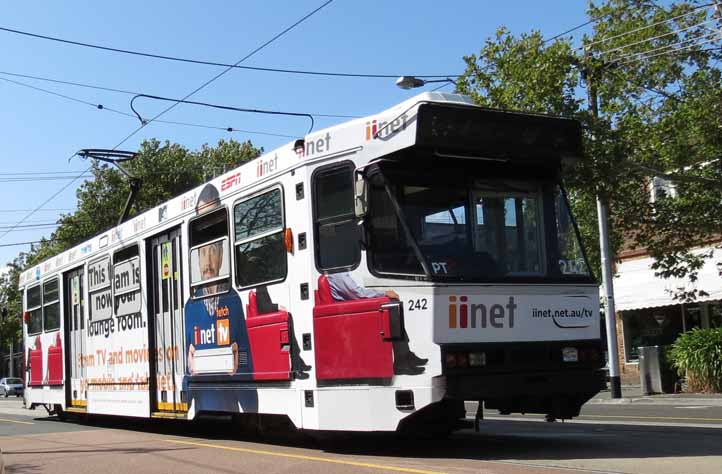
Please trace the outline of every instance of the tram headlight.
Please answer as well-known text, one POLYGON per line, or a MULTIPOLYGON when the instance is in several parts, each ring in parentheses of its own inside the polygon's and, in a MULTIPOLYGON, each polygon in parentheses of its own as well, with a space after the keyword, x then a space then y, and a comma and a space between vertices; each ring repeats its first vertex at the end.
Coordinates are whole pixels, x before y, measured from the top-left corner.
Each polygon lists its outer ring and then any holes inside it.
POLYGON ((456 368, 457 364, 456 359, 456 354, 454 353, 446 353, 445 360, 445 364, 447 368, 456 368))
POLYGON ((482 367, 486 365, 486 354, 483 352, 470 352, 469 355, 469 367, 482 367))

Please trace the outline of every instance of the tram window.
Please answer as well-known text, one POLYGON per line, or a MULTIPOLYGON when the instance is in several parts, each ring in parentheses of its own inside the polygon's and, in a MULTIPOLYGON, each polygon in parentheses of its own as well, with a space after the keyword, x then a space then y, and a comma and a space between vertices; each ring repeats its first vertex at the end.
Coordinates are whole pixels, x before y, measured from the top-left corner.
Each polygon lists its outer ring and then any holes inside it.
POLYGON ((50 331, 58 329, 60 325, 60 312, 58 278, 51 279, 43 284, 43 325, 45 331, 50 331))
POLYGON ((359 232, 354 213, 353 165, 349 163, 340 167, 335 167, 317 172, 314 177, 315 220, 314 224, 316 239, 316 264, 319 269, 324 270, 353 267, 359 263, 360 255, 359 232))
POLYGON ((287 259, 284 239, 283 204, 281 189, 274 189, 268 192, 241 202, 234 207, 234 218, 236 262, 236 284, 240 287, 247 287, 284 279, 287 273, 287 259))
POLYGON ((42 332, 43 324, 42 318, 41 295, 41 285, 37 285, 27 290, 26 307, 29 314, 28 328, 27 329, 28 334, 36 334, 42 332))
POLYGON ((123 316, 138 313, 141 309, 140 262, 138 245, 133 245, 124 249, 117 251, 113 256, 113 284, 114 312, 116 316, 123 316))
POLYGON ((190 255, 190 263, 191 297, 196 298, 201 298, 227 292, 230 288, 230 266, 227 212, 225 208, 220 208, 198 218, 191 222, 189 240, 191 244, 190 255))

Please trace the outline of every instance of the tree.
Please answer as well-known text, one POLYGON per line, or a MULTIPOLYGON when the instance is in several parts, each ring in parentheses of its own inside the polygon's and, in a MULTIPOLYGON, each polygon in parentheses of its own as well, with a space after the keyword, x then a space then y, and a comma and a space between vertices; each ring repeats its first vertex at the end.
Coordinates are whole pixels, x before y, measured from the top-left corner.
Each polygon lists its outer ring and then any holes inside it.
MULTIPOLYGON (((9 266, 9 272, 0 281, 0 305, 8 307, 8 318, 0 324, 0 341, 6 345, 12 335, 19 335, 21 328, 22 296, 18 290, 18 279, 21 272, 30 267, 78 244, 116 225, 129 193, 128 179, 117 169, 106 164, 92 162, 91 167, 92 178, 83 182, 77 192, 77 210, 71 213, 62 215, 58 221, 59 225, 49 239, 45 239, 28 253, 21 253, 9 266)), ((180 145, 167 142, 163 145, 157 140, 149 140, 142 143, 137 157, 123 165, 131 174, 141 179, 142 183, 130 216, 139 214, 190 189, 223 172, 236 167, 259 156, 263 150, 254 147, 250 141, 242 142, 221 140, 215 148, 205 145, 198 151, 190 151, 180 145)))
MULTIPOLYGON (((722 179, 719 163, 722 140, 722 92, 718 62, 721 58, 720 49, 708 43, 714 32, 707 29, 710 24, 710 9, 695 1, 675 2, 664 8, 645 0, 607 0, 601 3, 589 2, 588 13, 594 24, 593 32, 583 38, 581 47, 575 47, 569 37, 545 41, 539 31, 514 36, 503 27, 483 45, 479 53, 464 58, 467 67, 457 86, 459 92, 469 94, 481 105, 509 109, 557 114, 579 119, 584 127, 587 158, 580 166, 570 171, 566 179, 575 213, 593 262, 598 262, 596 214, 594 199, 597 193, 605 194, 611 203, 612 247, 618 250, 623 244, 646 248, 657 261, 655 266, 659 276, 682 276, 694 280, 702 259, 689 251, 722 235, 722 218, 716 210, 722 198, 722 179), (678 198, 649 202, 648 181, 651 176, 666 175, 680 184, 678 198), (595 85, 599 103, 599 118, 592 117, 584 88, 595 85)), ((695 294, 682 291, 676 297, 691 299, 695 294)))

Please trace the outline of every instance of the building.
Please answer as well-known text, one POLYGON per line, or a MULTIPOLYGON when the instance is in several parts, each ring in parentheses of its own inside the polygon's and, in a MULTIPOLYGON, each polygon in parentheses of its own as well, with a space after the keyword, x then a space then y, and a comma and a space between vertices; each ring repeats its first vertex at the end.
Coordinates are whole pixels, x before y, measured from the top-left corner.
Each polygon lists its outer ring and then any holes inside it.
MULTIPOLYGON (((685 279, 655 277, 655 272, 651 267, 654 261, 644 250, 630 249, 619 252, 614 283, 617 316, 616 327, 620 360, 620 373, 623 383, 639 383, 639 347, 672 344, 681 333, 696 328, 709 328, 722 327, 722 279, 719 274, 722 269, 722 250, 716 248, 722 241, 711 242, 705 247, 695 249, 693 253, 702 254, 711 252, 711 258, 707 258, 704 265, 699 271, 697 280, 693 285, 685 279), (682 304, 672 296, 679 290, 698 290, 699 294, 694 301, 682 304)), ((672 197, 676 195, 675 188, 667 181, 655 178, 650 182, 651 201, 667 196, 672 197)))

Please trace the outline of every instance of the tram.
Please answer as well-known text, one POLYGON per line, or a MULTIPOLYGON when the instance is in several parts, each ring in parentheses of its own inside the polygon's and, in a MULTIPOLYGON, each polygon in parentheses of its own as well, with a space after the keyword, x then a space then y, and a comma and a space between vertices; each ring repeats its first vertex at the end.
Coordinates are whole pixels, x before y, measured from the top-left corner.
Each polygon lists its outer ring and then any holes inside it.
POLYGON ((185 419, 191 420, 206 413, 283 415, 298 429, 357 431, 423 430, 427 426, 453 427, 465 417, 464 401, 476 400, 503 413, 541 413, 553 418, 571 418, 604 386, 598 287, 590 270, 562 184, 564 169, 583 158, 580 123, 569 119, 480 108, 465 96, 435 92, 421 94, 378 114, 315 132, 251 161, 21 273, 20 288, 24 296, 23 333, 26 356, 26 403, 29 408, 43 406, 54 412, 185 419))

